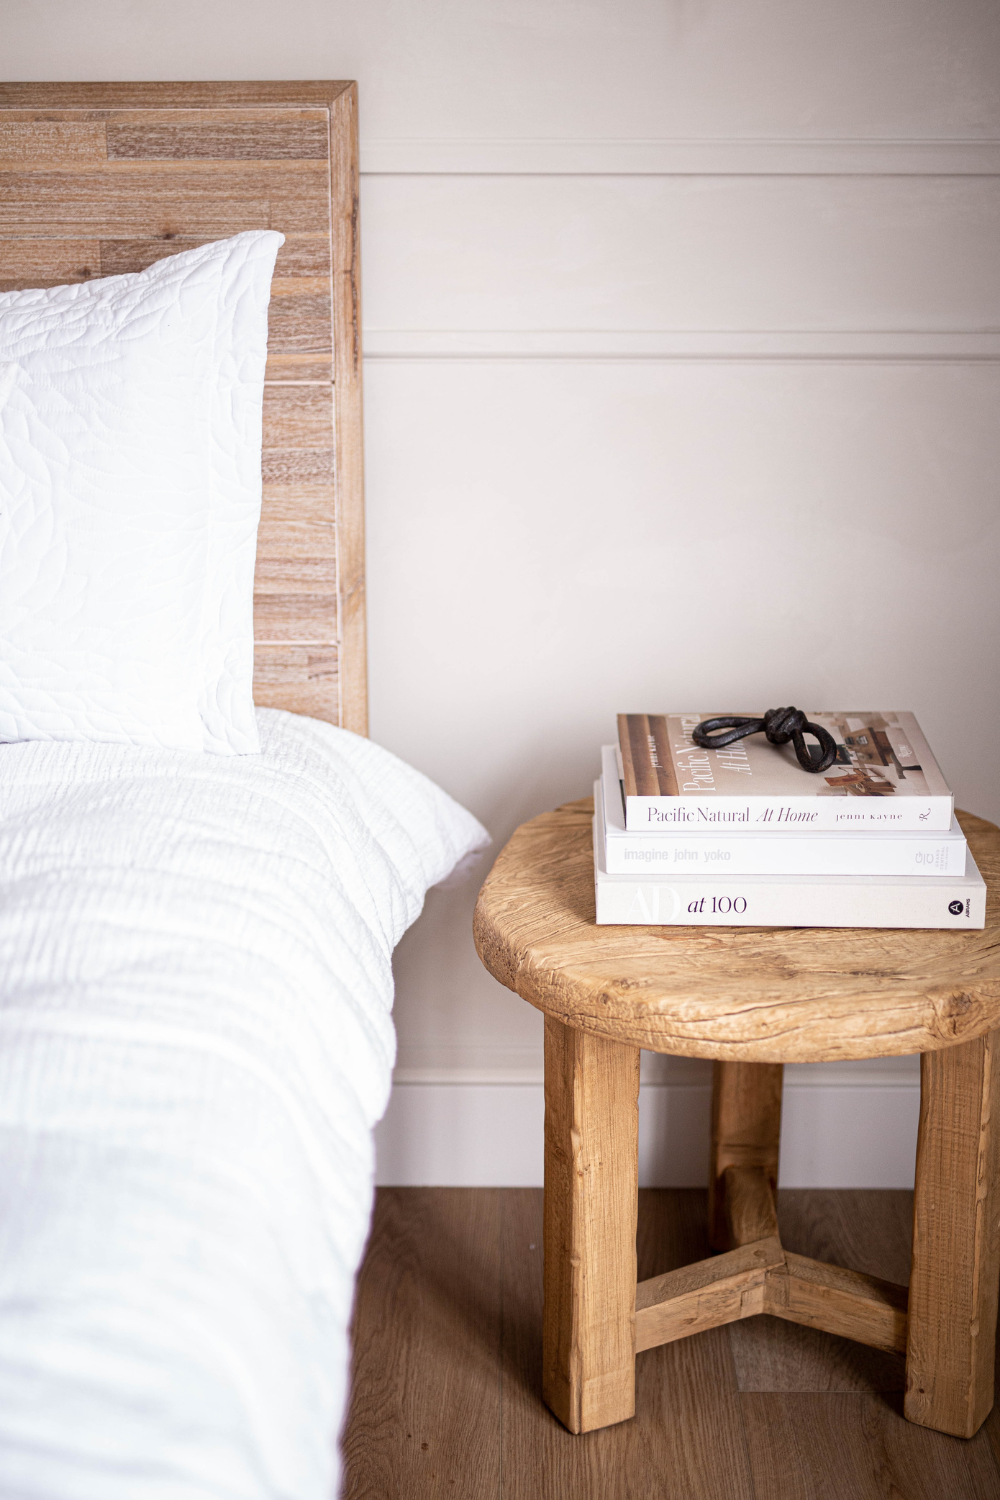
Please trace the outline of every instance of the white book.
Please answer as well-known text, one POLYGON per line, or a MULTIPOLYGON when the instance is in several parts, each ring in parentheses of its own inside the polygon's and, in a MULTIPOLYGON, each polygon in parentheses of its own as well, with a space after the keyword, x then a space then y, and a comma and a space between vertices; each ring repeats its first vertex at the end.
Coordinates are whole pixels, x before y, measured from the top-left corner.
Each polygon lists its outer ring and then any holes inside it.
POLYGON ((761 732, 722 748, 705 748, 694 743, 694 731, 702 721, 719 716, 716 712, 618 715, 618 734, 629 831, 719 829, 777 834, 792 830, 817 831, 902 830, 948 832, 954 812, 951 792, 912 712, 851 710, 841 712, 809 711, 806 717, 828 733, 836 746, 836 761, 821 774, 802 770, 792 745, 775 746, 761 732))
POLYGON ((936 834, 903 831, 737 832, 710 826, 694 833, 686 830, 629 832, 626 827, 622 785, 619 779, 617 746, 603 746, 601 786, 605 821, 607 872, 637 875, 645 873, 669 874, 900 875, 922 878, 935 875, 960 876, 965 873, 967 844, 955 818, 949 831, 936 834))
POLYGON ((866 928, 936 928, 967 930, 985 927, 986 886, 969 852, 964 876, 934 876, 919 880, 906 876, 698 875, 690 872, 675 876, 616 874, 607 871, 603 806, 599 783, 595 783, 594 841, 596 914, 597 924, 866 928))

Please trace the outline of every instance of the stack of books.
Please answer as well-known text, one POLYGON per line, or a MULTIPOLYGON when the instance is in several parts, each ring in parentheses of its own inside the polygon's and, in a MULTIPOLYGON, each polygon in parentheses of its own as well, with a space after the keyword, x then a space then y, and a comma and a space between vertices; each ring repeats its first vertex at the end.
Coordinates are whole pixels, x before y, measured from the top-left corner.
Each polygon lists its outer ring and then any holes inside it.
POLYGON ((642 924, 983 929, 986 889, 954 814, 953 797, 911 712, 844 712, 810 712, 806 717, 828 730, 838 745, 835 764, 819 775, 803 771, 790 744, 778 748, 758 733, 720 750, 696 746, 691 731, 711 714, 619 715, 619 744, 603 747, 601 777, 595 785, 594 843, 597 923, 642 924))

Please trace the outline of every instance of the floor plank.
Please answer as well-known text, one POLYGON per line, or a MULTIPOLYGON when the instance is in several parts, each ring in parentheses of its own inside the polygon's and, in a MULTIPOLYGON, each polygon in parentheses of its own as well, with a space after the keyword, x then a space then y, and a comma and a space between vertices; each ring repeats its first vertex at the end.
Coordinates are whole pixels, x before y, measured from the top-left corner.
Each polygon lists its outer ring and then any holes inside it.
POLYGON ((902 1392, 905 1388, 905 1362, 902 1356, 869 1348, 853 1341, 766 1315, 731 1324, 728 1330, 738 1389, 742 1392, 853 1393, 902 1392))
POLYGON ((383 1189, 378 1192, 369 1245, 359 1278, 354 1317, 354 1362, 352 1404, 343 1440, 346 1500, 435 1500, 439 1497, 500 1497, 501 1374, 500 1231, 503 1193, 499 1190, 425 1189, 383 1189))
POLYGON ((752 1464, 756 1500, 890 1500, 998 1500, 1000 1479, 984 1432, 968 1442, 912 1425, 902 1418, 901 1401, 892 1406, 882 1396, 748 1393, 741 1397, 752 1464))
POLYGON ((908 1284, 912 1229, 913 1195, 911 1191, 856 1189, 781 1189, 778 1194, 779 1226, 783 1245, 789 1250, 902 1284, 908 1284))

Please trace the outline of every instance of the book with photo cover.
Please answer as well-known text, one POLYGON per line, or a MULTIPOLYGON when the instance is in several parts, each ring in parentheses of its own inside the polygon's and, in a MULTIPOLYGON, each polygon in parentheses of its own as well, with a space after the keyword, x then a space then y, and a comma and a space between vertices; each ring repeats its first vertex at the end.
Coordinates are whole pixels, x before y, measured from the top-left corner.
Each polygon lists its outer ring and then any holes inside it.
POLYGON ((836 761, 819 775, 801 769, 791 743, 775 747, 760 732, 721 749, 705 749, 695 744, 691 732, 704 720, 722 715, 720 710, 662 715, 624 714, 617 716, 627 830, 738 830, 758 832, 884 830, 948 832, 953 818, 953 796, 912 713, 900 711, 807 712, 806 717, 826 729, 837 743, 836 761))
POLYGON ((911 876, 781 875, 706 875, 693 871, 668 875, 608 873, 603 809, 599 783, 595 783, 594 839, 596 924, 861 928, 948 929, 966 931, 985 927, 986 887, 970 852, 964 876, 935 876, 915 880, 911 876))
POLYGON ((626 828, 616 746, 602 747, 601 797, 605 822, 607 872, 640 875, 645 873, 766 874, 906 875, 920 878, 930 875, 964 875, 967 843, 956 818, 946 833, 869 830, 848 832, 799 830, 761 832, 710 826, 699 829, 678 828, 630 833, 626 828))

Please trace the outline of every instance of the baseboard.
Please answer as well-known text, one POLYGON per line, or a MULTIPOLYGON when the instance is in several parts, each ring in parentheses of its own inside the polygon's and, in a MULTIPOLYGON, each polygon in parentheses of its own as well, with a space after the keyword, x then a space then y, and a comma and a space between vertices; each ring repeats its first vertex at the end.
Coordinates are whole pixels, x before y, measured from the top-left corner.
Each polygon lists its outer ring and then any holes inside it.
MULTIPOLYGON (((378 1184, 389 1186, 542 1186, 543 1169, 542 1139, 544 1104, 541 1080, 517 1081, 507 1069, 507 1081, 397 1081, 386 1116, 376 1129, 378 1184)), ((784 1095, 780 1185, 790 1187, 912 1188, 920 1084, 911 1059, 894 1059, 887 1065, 821 1065, 787 1070, 784 1095)), ((695 1065, 689 1082, 646 1081, 640 1092, 639 1169, 641 1186, 703 1186, 707 1181, 711 1089, 703 1069, 695 1065)))

